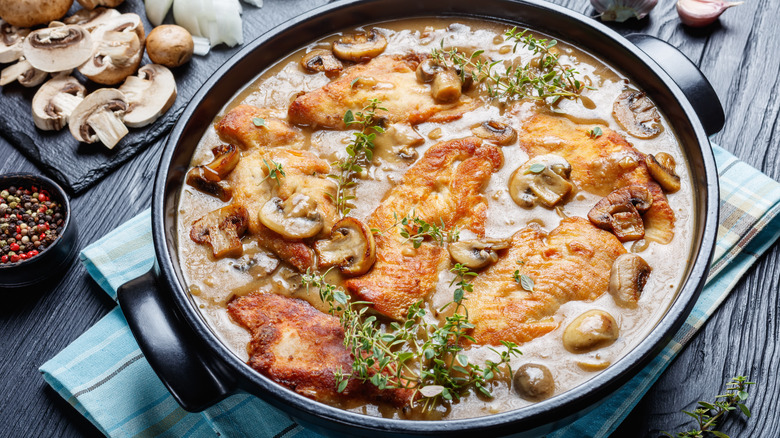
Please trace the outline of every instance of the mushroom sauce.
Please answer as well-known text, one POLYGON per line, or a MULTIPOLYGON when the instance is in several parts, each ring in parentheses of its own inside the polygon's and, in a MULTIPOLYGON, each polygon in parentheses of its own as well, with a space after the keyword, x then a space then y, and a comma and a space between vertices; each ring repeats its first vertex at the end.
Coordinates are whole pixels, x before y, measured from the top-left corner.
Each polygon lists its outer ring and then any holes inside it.
MULTIPOLYGON (((635 89, 628 78, 592 54, 560 41, 557 46, 561 64, 575 67, 586 87, 578 99, 563 99, 547 105, 529 99, 511 102, 488 98, 483 87, 465 91, 462 99, 479 102, 461 117, 446 123, 423 122, 412 127, 424 140, 412 158, 400 156, 395 150, 376 148, 372 162, 358 176, 351 216, 365 222, 392 187, 400 183, 405 172, 435 143, 472 136, 472 129, 491 119, 521 129, 524 120, 536 113, 552 113, 589 129, 597 126, 618 132, 643 154, 668 153, 677 162, 676 172, 680 177, 680 190, 667 196, 674 215, 674 237, 667 245, 647 240, 623 242, 626 251, 640 255, 652 269, 635 308, 618 305, 613 295, 604 291, 597 299, 565 301, 551 318, 558 326, 549 333, 518 345, 523 354, 512 358, 510 364, 513 372, 525 364, 543 365, 555 384, 551 394, 560 394, 588 380, 633 349, 660 320, 681 286, 691 250, 692 190, 685 158, 674 132, 661 113, 661 133, 647 140, 634 137, 613 117, 613 104, 625 89, 635 89), (620 334, 611 344, 584 352, 572 352, 563 345, 564 331, 577 317, 596 308, 613 316, 620 334)), ((242 237, 243 255, 216 259, 208 245, 195 243, 190 237, 191 224, 208 213, 229 204, 186 185, 182 188, 178 213, 178 251, 190 293, 214 331, 245 362, 251 333, 232 319, 225 308, 232 298, 253 293, 272 293, 304 299, 321 311, 329 311, 315 288, 302 287, 301 272, 260 246, 249 232, 242 237)), ((382 55, 418 53, 430 54, 433 49, 455 47, 466 53, 484 49, 483 57, 509 63, 518 58, 529 59, 535 55, 520 44, 514 52, 513 45, 502 36, 510 25, 466 19, 430 19, 386 22, 343 32, 350 33, 372 30, 385 36, 388 43, 382 55)), ((519 206, 509 194, 508 186, 513 173, 530 158, 516 141, 500 147, 504 161, 482 192, 487 200, 486 238, 507 238, 532 223, 549 232, 559 225, 563 217, 588 218, 589 211, 604 197, 577 188, 553 209, 538 205, 530 209, 519 206)), ((241 103, 270 109, 270 114, 285 120, 290 103, 303 92, 313 91, 333 81, 324 72, 308 73, 300 65, 301 56, 315 49, 329 49, 341 33, 321 39, 285 58, 261 74, 224 108, 223 115, 241 103)), ((431 410, 393 408, 381 403, 347 401, 335 403, 343 408, 372 415, 408 419, 468 418, 511 410, 534 403, 534 397, 518 395, 518 381, 500 377, 491 384, 492 399, 470 390, 463 393, 459 401, 439 403, 431 410)), ((354 130, 315 129, 301 125, 305 148, 331 163, 347 159, 345 147, 353 138, 354 130)), ((439 272, 438 287, 425 299, 426 320, 440 324, 436 310, 454 299, 452 281, 455 275, 445 268, 439 272)), ((223 144, 213 126, 206 133, 192 159, 191 166, 205 165, 213 160, 212 148, 223 144)), ((472 345, 464 350, 471 364, 497 359, 489 346, 472 345)), ((326 277, 337 286, 344 280, 335 268, 326 277)), ((460 229, 460 240, 477 237, 465 229, 460 229)), ((541 378, 530 372, 530 380, 541 378)))

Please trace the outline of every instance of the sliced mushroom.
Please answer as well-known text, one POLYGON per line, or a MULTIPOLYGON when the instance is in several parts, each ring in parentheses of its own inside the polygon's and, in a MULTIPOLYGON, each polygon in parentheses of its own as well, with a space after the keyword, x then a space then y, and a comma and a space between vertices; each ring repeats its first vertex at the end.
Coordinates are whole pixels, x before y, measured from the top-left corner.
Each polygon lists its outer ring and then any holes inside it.
POLYGON ((23 42, 25 37, 30 33, 30 29, 16 27, 0 19, 0 63, 10 63, 18 60, 23 54, 23 42))
POLYGON ((476 136, 483 139, 491 141, 500 146, 506 146, 515 142, 517 138, 517 133, 510 125, 493 120, 484 122, 475 128, 472 128, 472 133, 476 136))
POLYGON ((387 45, 387 39, 381 34, 373 30, 373 31, 342 35, 338 40, 333 43, 333 52, 336 57, 345 61, 361 62, 366 61, 377 56, 383 52, 387 45))
POLYGON ((212 248, 212 253, 215 258, 229 257, 238 258, 244 253, 240 238, 246 230, 248 221, 248 214, 246 209, 242 206, 232 204, 208 213, 193 223, 190 233, 190 238, 198 244, 208 243, 212 248))
POLYGON ((79 141, 87 143, 93 143, 99 140, 111 150, 129 131, 123 122, 122 118, 128 106, 126 98, 122 92, 116 89, 104 88, 90 94, 76 107, 70 117, 69 128, 72 135, 79 141))
POLYGON ((520 366, 513 376, 513 386, 518 395, 524 399, 531 401, 538 401, 549 397, 555 392, 555 382, 552 374, 546 366, 539 364, 527 363, 520 366))
POLYGON ((240 154, 237 147, 231 144, 217 146, 211 150, 215 157, 213 161, 206 165, 197 166, 190 171, 187 176, 187 184, 202 192, 216 197, 224 202, 228 201, 232 196, 232 189, 222 181, 236 166, 240 160, 240 154))
POLYGON ((63 19, 63 23, 71 25, 79 25, 89 32, 94 31, 99 26, 121 15, 121 13, 115 9, 97 8, 92 10, 86 9, 82 9, 70 16, 63 19))
POLYGON ((613 263, 611 268, 609 286, 609 292, 613 297, 614 301, 621 307, 635 308, 650 274, 652 269, 646 261, 638 255, 629 253, 619 256, 613 263))
POLYGON ((119 6, 125 0, 77 0, 80 5, 85 8, 90 10, 94 9, 99 6, 103 6, 107 7, 112 8, 119 6))
POLYGON ((660 116, 651 100, 647 97, 645 92, 627 90, 620 94, 613 105, 613 115, 615 119, 622 128, 632 136, 643 139, 648 139, 653 138, 660 134, 662 130, 662 126, 660 122, 660 116))
POLYGON ((646 156, 645 160, 648 170, 653 178, 657 181, 662 188, 669 193, 673 193, 677 191, 681 188, 680 177, 676 174, 675 169, 676 164, 674 158, 668 153, 661 152, 655 155, 650 154, 646 156))
POLYGON ((23 49, 25 58, 37 69, 47 72, 57 72, 70 70, 84 63, 90 56, 93 46, 93 42, 89 33, 80 26, 70 25, 44 28, 32 32, 24 39, 23 49))
POLYGON ((113 85, 121 82, 136 71, 142 59, 145 36, 143 25, 139 17, 135 14, 123 14, 99 26, 93 32, 94 48, 88 60, 79 66, 79 71, 91 80, 100 84, 113 85))
POLYGON ((317 202, 306 194, 296 193, 285 200, 275 197, 266 202, 261 209, 259 215, 260 222, 273 231, 287 238, 299 239, 312 237, 319 233, 323 226, 323 219, 317 208, 317 202))
POLYGON ((570 324, 565 328, 562 339, 564 347, 569 351, 573 353, 584 353, 588 352, 611 345, 619 337, 619 328, 617 323, 613 316, 607 312, 602 310, 590 310, 580 315, 570 324))
POLYGON ((0 75, 0 86, 4 86, 16 81, 26 87, 33 87, 39 85, 45 81, 49 73, 34 68, 26 59, 22 58, 14 64, 3 69, 0 75))
POLYGON ((455 101, 460 98, 462 90, 462 83, 458 74, 451 68, 447 68, 441 70, 435 75, 431 85, 431 95, 437 102, 450 103, 455 101))
POLYGON ((641 215, 652 206, 653 198, 646 186, 632 185, 614 191, 597 203, 588 213, 588 217, 593 224, 600 228, 612 231, 621 242, 643 239, 644 235, 644 225, 641 215))
POLYGON ((351 217, 346 217, 335 223, 332 229, 330 239, 317 241, 314 246, 319 259, 318 265, 322 268, 337 266, 343 274, 353 276, 365 274, 376 261, 376 251, 375 242, 372 232, 363 222, 351 217))
POLYGON ((137 76, 129 76, 119 88, 126 96, 129 105, 124 117, 125 124, 129 127, 143 127, 155 121, 174 104, 177 94, 176 84, 173 74, 166 67, 155 64, 147 64, 139 69, 137 76))
POLYGON ((57 20, 64 16, 73 3, 73 0, 0 0, 0 15, 4 20, 12 25, 25 28, 48 23, 53 20, 57 20))
POLYGON ((59 130, 66 126, 70 116, 75 109, 83 100, 86 93, 86 88, 71 76, 60 76, 47 81, 36 93, 32 101, 32 112, 35 125, 41 130, 59 130))
POLYGON ((550 154, 535 157, 527 161, 512 174, 509 181, 509 194, 518 205, 525 208, 532 208, 538 203, 550 208, 554 207, 558 203, 572 190, 573 186, 569 180, 571 172, 571 166, 564 158, 557 155, 550 154))
POLYGON ((388 158, 392 158, 390 155, 401 158, 405 160, 417 158, 418 154, 415 148, 424 143, 425 140, 411 125, 402 123, 396 123, 390 125, 379 135, 374 139, 374 150, 376 154, 388 158))
POLYGON ((498 260, 497 250, 505 249, 509 247, 510 241, 506 239, 494 239, 482 238, 484 239, 466 240, 462 240, 448 245, 449 252, 453 260, 471 269, 477 269, 482 268, 498 260))
POLYGON ((330 50, 321 49, 317 49, 309 52, 304 55, 300 62, 301 67, 306 71, 310 73, 324 72, 327 77, 333 78, 339 75, 343 68, 343 64, 338 60, 330 50))
POLYGON ((424 83, 428 83, 432 82, 438 72, 442 70, 442 66, 433 58, 428 58, 420 62, 416 70, 416 76, 419 81, 424 83))

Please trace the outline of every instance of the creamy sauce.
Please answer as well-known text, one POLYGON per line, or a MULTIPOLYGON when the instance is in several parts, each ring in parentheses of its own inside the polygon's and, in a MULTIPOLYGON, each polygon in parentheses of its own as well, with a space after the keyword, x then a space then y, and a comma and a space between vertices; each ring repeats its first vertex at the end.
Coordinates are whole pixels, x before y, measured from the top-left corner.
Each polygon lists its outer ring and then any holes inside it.
MULTIPOLYGON (((625 87, 628 79, 592 55, 560 42, 562 64, 572 64, 596 90, 583 91, 583 101, 563 100, 554 110, 583 125, 600 124, 618 131, 642 153, 668 152, 676 161, 683 188, 667 197, 675 215, 675 237, 667 246, 652 242, 640 255, 654 268, 636 309, 619 308, 607 292, 593 302, 572 301, 564 304, 553 317, 560 327, 550 333, 520 346, 523 355, 512 360, 512 369, 529 362, 546 365, 554 375, 557 394, 567 391, 592 377, 635 347, 660 320, 679 289, 691 254, 692 190, 685 159, 674 133, 664 118, 664 131, 654 139, 641 140, 625 134, 612 116, 612 104, 625 87), (564 329, 577 316, 590 309, 602 309, 613 315, 620 326, 620 336, 613 345, 585 354, 573 354, 564 349, 561 338, 564 329)), ((293 269, 258 247, 251 235, 244 238, 244 257, 214 260, 208 245, 198 245, 188 237, 191 224, 205 214, 227 204, 184 185, 181 193, 178 218, 179 252, 188 285, 203 314, 226 344, 243 360, 248 360, 246 346, 250 339, 248 332, 231 320, 224 307, 231 297, 255 291, 279 293, 303 298, 322 310, 326 310, 314 291, 307 293, 293 269)), ((421 19, 378 24, 370 28, 380 29, 388 38, 387 54, 417 52, 428 53, 444 40, 444 47, 454 46, 466 51, 482 48, 494 60, 530 56, 522 50, 513 55, 509 44, 500 37, 506 25, 460 19, 456 24, 440 19, 421 19)), ((529 158, 516 143, 502 148, 505 164, 492 177, 484 193, 489 201, 486 237, 508 237, 533 221, 549 231, 558 225, 563 215, 584 217, 601 197, 581 190, 558 211, 538 206, 530 210, 519 207, 511 199, 507 189, 509 176, 529 158)), ((314 90, 330 82, 323 73, 307 74, 297 65, 305 47, 264 72, 226 106, 223 113, 240 103, 273 109, 284 119, 289 105, 299 92, 314 90)), ((518 128, 518 119, 532 112, 535 104, 527 103, 520 105, 485 105, 448 124, 423 123, 414 127, 427 141, 416 149, 420 157, 428 147, 438 142, 470 136, 472 127, 490 119, 508 122, 518 128)), ((381 201, 385 193, 402 178, 411 161, 378 152, 373 164, 359 182, 356 192, 358 201, 350 215, 364 221, 381 201)), ((504 383, 493 384, 494 399, 488 399, 471 394, 426 418, 462 418, 486 415, 518 408, 529 404, 504 383)), ((304 130, 308 148, 329 161, 346 158, 345 146, 351 138, 351 131, 304 130)), ((192 165, 205 164, 212 160, 211 148, 221 143, 212 127, 206 133, 192 159, 192 165)), ((431 309, 439 307, 452 300, 451 273, 443 271, 436 292, 427 300, 431 309)), ((409 413, 369 405, 351 408, 363 413, 409 419, 409 413)), ((475 347, 466 352, 478 362, 495 358, 486 347, 475 347)), ((335 34, 309 46, 325 45, 334 39, 335 34)), ((624 244, 629 252, 633 242, 624 244)))

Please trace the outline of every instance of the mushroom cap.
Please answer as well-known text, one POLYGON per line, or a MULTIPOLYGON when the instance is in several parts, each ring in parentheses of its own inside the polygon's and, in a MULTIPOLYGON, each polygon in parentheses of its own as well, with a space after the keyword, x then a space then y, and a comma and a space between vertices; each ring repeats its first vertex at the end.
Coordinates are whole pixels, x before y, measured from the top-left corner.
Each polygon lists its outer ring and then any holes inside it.
POLYGON ((12 25, 0 19, 0 63, 10 63, 19 59, 23 54, 23 39, 30 33, 30 29, 20 28, 12 25))
POLYGON ((477 269, 482 268, 498 260, 497 250, 508 248, 510 244, 509 239, 477 239, 473 240, 463 240, 449 244, 448 249, 451 256, 455 261, 471 269, 477 269))
POLYGON ((589 220, 598 227, 607 230, 612 231, 621 242, 642 239, 645 233, 643 220, 640 214, 646 212, 652 206, 653 198, 647 187, 640 185, 631 185, 614 191, 598 202, 588 213, 589 220))
POLYGON ((140 127, 145 126, 153 122, 168 110, 174 104, 177 94, 176 81, 170 70, 163 66, 155 64, 147 64, 139 69, 137 76, 129 76, 119 88, 127 97, 129 106, 124 117, 125 124, 130 127, 140 127))
POLYGON ((71 115, 69 123, 69 128, 72 135, 79 141, 87 143, 93 143, 99 140, 99 136, 91 121, 93 116, 101 112, 113 113, 117 117, 121 118, 128 106, 126 97, 122 92, 116 89, 108 88, 102 88, 88 95, 74 110, 71 115))
POLYGON ((675 162, 673 157, 669 153, 662 152, 655 155, 650 154, 646 156, 645 161, 649 172, 652 176, 666 192, 671 193, 677 192, 681 187, 680 177, 675 173, 675 162))
POLYGON ((63 19, 64 24, 80 25, 90 32, 94 31, 98 27, 121 15, 122 14, 118 11, 114 9, 101 8, 103 7, 92 10, 86 9, 82 9, 70 16, 63 19))
POLYGON ((372 267, 376 260, 376 247, 373 235, 368 226, 353 217, 346 217, 337 222, 332 229, 330 239, 317 241, 314 246, 319 259, 318 265, 322 268, 337 265, 343 274, 354 276, 364 274, 372 267))
POLYGON ((47 24, 51 21, 56 20, 62 17, 66 14, 74 0, 0 0, 0 16, 5 21, 15 26, 22 27, 30 27, 42 24, 47 24))
POLYGON ((284 200, 278 197, 272 198, 264 204, 259 213, 259 219, 261 223, 273 231, 287 238, 300 239, 312 237, 318 234, 324 225, 322 216, 317 209, 317 202, 306 194, 297 193, 284 200))
POLYGON ((387 45, 387 40, 383 35, 373 30, 372 31, 350 34, 345 34, 333 43, 333 54, 340 59, 347 61, 359 62, 368 60, 377 56, 383 52, 387 45))
POLYGON ((572 323, 568 325, 564 331, 562 339, 564 347, 569 351, 573 353, 584 353, 588 352, 611 345, 619 336, 619 326, 613 316, 607 312, 602 310, 590 310, 578 316, 572 323))
POLYGON ((47 72, 57 72, 70 70, 82 64, 89 58, 93 48, 93 41, 88 31, 78 25, 66 25, 62 26, 44 28, 31 32, 24 40, 23 49, 25 58, 37 69, 47 72))
POLYGON ((651 100, 647 97, 645 92, 630 90, 626 90, 618 96, 613 105, 613 116, 618 123, 626 132, 635 137, 643 139, 647 139, 654 138, 662 132, 663 127, 660 121, 660 116, 651 100))
POLYGON ((35 125, 41 130, 60 130, 67 124, 70 116, 75 108, 83 99, 87 89, 72 76, 61 76, 51 79, 42 85, 33 98, 32 103, 32 112, 35 125))
POLYGON ((324 49, 315 49, 303 55, 301 59, 300 64, 304 71, 311 73, 324 72, 329 78, 333 78, 339 75, 343 68, 343 64, 334 55, 332 51, 324 49))
POLYGON ((180 66, 190 61, 192 57, 194 49, 194 44, 192 36, 185 28, 175 25, 161 25, 153 29, 149 34, 146 41, 146 50, 148 55, 152 62, 172 68, 180 66))
POLYGON ((95 41, 95 48, 88 60, 79 66, 79 71, 91 80, 100 84, 113 85, 119 83, 135 72, 142 59, 143 48, 135 32, 106 31, 103 25, 94 31, 95 41))
POLYGON ((490 120, 484 122, 476 127, 472 128, 472 133, 476 136, 483 139, 494 142, 500 146, 506 146, 515 142, 517 138, 516 132, 510 125, 494 120, 490 120))
POLYGON ((515 373, 513 377, 513 385, 514 389, 521 397, 530 401, 538 401, 549 397, 554 393, 555 387, 555 382, 552 374, 546 366, 539 364, 527 363, 520 366, 515 373))
POLYGON ((617 305, 621 307, 635 308, 652 269, 646 261, 641 257, 635 254, 629 253, 619 256, 613 263, 611 268, 608 292, 609 291, 617 305))
POLYGON ((78 0, 78 3, 83 7, 89 10, 95 9, 96 7, 101 6, 112 8, 116 7, 121 4, 125 0, 78 0))

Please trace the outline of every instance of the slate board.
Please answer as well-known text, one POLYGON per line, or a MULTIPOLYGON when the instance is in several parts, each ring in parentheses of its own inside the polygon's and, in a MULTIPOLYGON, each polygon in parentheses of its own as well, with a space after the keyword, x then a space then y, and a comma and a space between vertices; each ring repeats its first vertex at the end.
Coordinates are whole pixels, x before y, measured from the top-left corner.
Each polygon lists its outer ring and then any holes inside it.
MULTIPOLYGON (((43 131, 36 128, 31 116, 31 102, 37 88, 25 88, 15 82, 3 88, 0 96, 0 135, 32 161, 45 173, 61 184, 73 195, 80 195, 109 173, 149 146, 161 147, 162 138, 171 128, 193 95, 213 72, 239 50, 241 46, 229 48, 221 44, 205 56, 195 56, 190 63, 172 70, 177 80, 178 95, 173 107, 153 124, 143 128, 130 129, 130 133, 111 151, 99 143, 86 144, 76 141, 66 128, 60 131, 43 131)), ((283 7, 258 8, 243 3, 243 30, 244 42, 248 43, 274 26, 318 6, 328 3, 328 0, 267 0, 267 3, 281 3, 283 7)), ((145 14, 142 0, 127 0, 118 8, 122 13, 133 12, 142 17, 147 34, 152 28, 145 14)), ((78 76, 90 92, 101 87, 78 76)), ((70 13, 81 8, 76 2, 70 13)), ((142 64, 151 62, 145 54, 142 64)))

